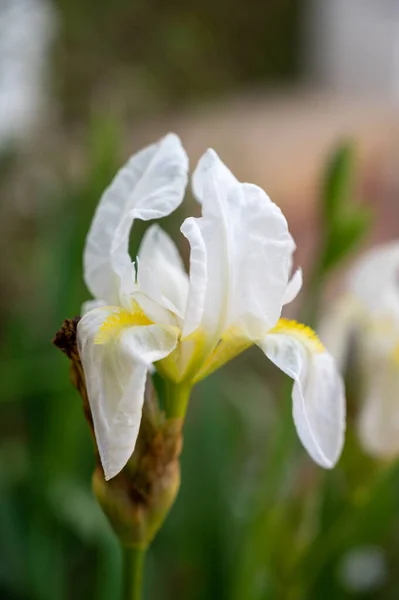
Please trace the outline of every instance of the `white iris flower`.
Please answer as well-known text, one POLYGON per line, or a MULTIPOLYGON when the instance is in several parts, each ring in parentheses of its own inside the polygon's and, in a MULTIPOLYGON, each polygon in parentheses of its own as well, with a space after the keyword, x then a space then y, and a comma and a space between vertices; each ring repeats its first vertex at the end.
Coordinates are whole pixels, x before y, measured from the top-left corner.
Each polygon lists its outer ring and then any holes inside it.
POLYGON ((358 375, 358 393, 360 401, 360 411, 358 421, 359 438, 366 451, 373 455, 383 458, 393 458, 399 455, 399 242, 392 242, 385 245, 374 248, 361 258, 349 274, 346 293, 340 298, 323 321, 322 326, 322 338, 335 356, 339 364, 343 367, 351 357, 355 358, 355 376, 358 375))
MULTIPOLYGON (((202 217, 185 219, 181 230, 191 246, 189 276, 172 240, 158 225, 152 225, 143 236, 136 263, 132 262, 128 250, 130 230, 135 219, 149 220, 167 216, 182 203, 188 176, 188 159, 178 137, 171 133, 159 142, 135 154, 119 172, 101 199, 88 234, 84 257, 85 282, 96 300, 86 303, 78 328, 78 340, 98 447, 106 479, 114 477, 125 465, 134 450, 139 430, 147 372, 153 365, 164 379, 177 389, 189 391, 194 384, 253 344, 257 344, 275 364, 293 379, 293 416, 299 437, 312 458, 323 467, 330 468, 336 463, 343 445, 345 418, 344 387, 334 362, 312 330, 295 322, 280 318, 283 306, 293 300, 301 288, 302 276, 300 269, 290 278, 295 246, 282 212, 258 186, 238 181, 213 150, 208 150, 199 161, 192 178, 193 194, 202 207, 202 217)), ((184 416, 177 408, 174 416, 184 416)))

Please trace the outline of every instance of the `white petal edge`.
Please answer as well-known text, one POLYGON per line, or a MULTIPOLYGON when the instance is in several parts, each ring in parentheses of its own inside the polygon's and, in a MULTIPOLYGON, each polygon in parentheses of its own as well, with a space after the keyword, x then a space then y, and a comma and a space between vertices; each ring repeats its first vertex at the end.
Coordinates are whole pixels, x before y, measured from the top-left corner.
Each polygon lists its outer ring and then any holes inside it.
POLYGON ((304 344, 297 336, 286 334, 270 333, 258 344, 271 361, 294 380, 292 393, 293 407, 293 417, 298 435, 304 447, 315 462, 324 468, 330 469, 336 464, 341 453, 344 441, 345 423, 345 404, 344 385, 333 358, 329 353, 313 351, 306 342, 304 344))
POLYGON ((112 304, 119 304, 119 295, 131 293, 134 282, 134 270, 128 251, 129 235, 134 219, 149 220, 163 217, 171 213, 182 201, 187 181, 188 159, 179 139, 175 134, 168 134, 163 139, 132 156, 124 167, 119 171, 110 185, 105 191, 96 210, 87 238, 84 253, 84 274, 86 285, 94 297, 101 298, 112 304))
POLYGON ((299 267, 289 281, 283 297, 283 304, 286 305, 292 302, 296 298, 302 287, 303 283, 303 276, 302 269, 299 267))
POLYGON ((78 347, 83 366, 90 407, 93 421, 97 445, 106 481, 116 476, 124 467, 134 450, 140 426, 146 379, 148 370, 151 364, 165 357, 176 347, 178 329, 162 327, 155 325, 130 327, 124 328, 116 338, 105 344, 95 344, 94 341, 101 326, 107 317, 121 309, 113 307, 93 309, 78 322, 78 347))
POLYGON ((203 314, 208 280, 207 257, 207 250, 197 219, 193 217, 188 217, 181 226, 181 231, 189 242, 190 250, 189 288, 188 292, 184 322, 183 337, 186 337, 196 330, 202 319, 203 314))

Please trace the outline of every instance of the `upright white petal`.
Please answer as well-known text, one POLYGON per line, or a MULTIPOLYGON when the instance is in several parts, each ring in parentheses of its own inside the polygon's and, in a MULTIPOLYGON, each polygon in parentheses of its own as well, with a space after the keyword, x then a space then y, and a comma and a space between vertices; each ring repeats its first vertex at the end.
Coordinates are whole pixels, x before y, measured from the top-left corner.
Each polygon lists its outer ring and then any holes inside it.
POLYGON ((240 183, 212 150, 208 150, 200 160, 193 176, 193 192, 202 206, 202 217, 184 222, 182 229, 196 253, 195 260, 190 269, 190 287, 188 307, 196 312, 196 318, 189 310, 186 318, 190 331, 200 314, 202 327, 216 340, 230 325, 237 325, 251 338, 256 338, 275 324, 280 315, 287 286, 294 243, 289 233, 286 221, 279 208, 273 204, 263 190, 254 185, 240 183))
POLYGON ((183 262, 173 241, 158 225, 153 225, 146 232, 141 243, 138 255, 138 282, 140 291, 146 294, 153 300, 183 319, 185 312, 189 285, 188 278, 183 262))
POLYGON ((111 184, 104 193, 97 208, 86 242, 84 254, 84 273, 86 285, 94 296, 110 303, 118 304, 121 287, 123 293, 131 293, 134 282, 134 271, 128 250, 130 232, 134 219, 148 220, 162 217, 171 213, 182 201, 187 181, 188 159, 177 135, 169 134, 159 142, 144 149, 132 156, 126 165, 119 171, 111 184))
POLYGON ((117 322, 120 308, 106 307, 93 310, 85 315, 78 324, 78 346, 84 370, 88 395, 99 453, 105 476, 107 480, 118 474, 125 465, 134 450, 140 425, 146 378, 149 365, 165 357, 176 347, 178 330, 155 325, 135 326, 121 326, 105 343, 97 343, 100 330, 107 318, 114 315, 117 322))
POLYGON ((349 289, 353 294, 373 316, 392 316, 399 324, 399 242, 392 242, 383 246, 379 246, 373 249, 364 256, 356 265, 350 274, 349 279, 349 289))
POLYGON ((292 395, 293 403, 293 416, 298 435, 302 443, 314 461, 324 468, 332 468, 336 463, 343 447, 345 426, 345 402, 343 381, 337 370, 334 360, 323 348, 311 330, 297 324, 288 322, 286 326, 276 327, 280 331, 266 335, 259 345, 269 359, 294 380, 292 395))

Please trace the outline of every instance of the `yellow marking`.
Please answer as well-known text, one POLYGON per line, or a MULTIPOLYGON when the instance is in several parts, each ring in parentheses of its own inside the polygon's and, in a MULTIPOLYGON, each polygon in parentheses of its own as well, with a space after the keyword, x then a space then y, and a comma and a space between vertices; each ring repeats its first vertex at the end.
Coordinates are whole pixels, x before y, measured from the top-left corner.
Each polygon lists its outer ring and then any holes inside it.
MULTIPOLYGON (((157 363, 156 368, 162 376, 175 382, 188 381, 196 383, 209 375, 243 352, 256 342, 244 336, 241 328, 233 326, 224 332, 218 344, 213 350, 207 351, 206 336, 204 330, 198 329, 189 336, 180 340, 175 350, 168 356, 157 363)), ((326 350, 314 331, 309 327, 300 323, 282 318, 273 329, 269 330, 266 334, 286 334, 297 338, 313 352, 321 353, 326 350)))
POLYGON ((244 337, 240 328, 233 326, 224 332, 217 346, 205 361, 193 380, 197 382, 209 375, 240 354, 254 343, 249 339, 244 337))
POLYGON ((268 334, 286 334, 297 338, 309 346, 312 351, 320 353, 325 352, 325 348, 315 332, 309 327, 296 321, 283 318, 280 318, 276 326, 269 331, 268 334))
POLYGON ((206 338, 201 328, 199 328, 186 337, 180 339, 176 349, 167 357, 156 363, 156 367, 159 373, 164 377, 176 383, 183 381, 191 381, 193 377, 192 373, 196 373, 200 369, 204 359, 204 343, 206 338))
POLYGON ((147 317, 137 303, 134 304, 133 311, 128 311, 122 308, 108 316, 100 328, 98 333, 94 341, 95 344, 104 344, 117 336, 124 328, 135 326, 144 326, 153 324, 151 320, 147 317))

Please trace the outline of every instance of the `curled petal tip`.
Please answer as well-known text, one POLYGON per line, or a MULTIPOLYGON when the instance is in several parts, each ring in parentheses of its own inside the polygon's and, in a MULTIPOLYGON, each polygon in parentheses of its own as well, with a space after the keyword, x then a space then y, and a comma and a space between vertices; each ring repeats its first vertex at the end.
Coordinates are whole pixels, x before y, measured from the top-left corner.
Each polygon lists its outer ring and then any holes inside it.
POLYGON ((183 147, 182 142, 180 138, 176 133, 172 132, 168 132, 159 142, 161 144, 167 144, 174 145, 182 149, 183 149, 183 147))
POLYGON ((208 148, 202 156, 199 161, 198 165, 200 165, 204 169, 210 169, 213 165, 218 163, 221 162, 219 157, 215 150, 212 148, 208 148))

